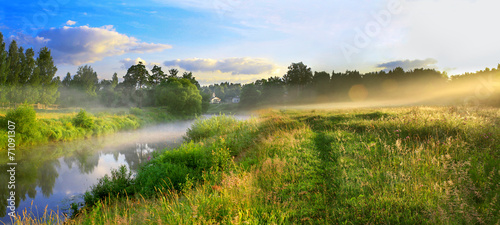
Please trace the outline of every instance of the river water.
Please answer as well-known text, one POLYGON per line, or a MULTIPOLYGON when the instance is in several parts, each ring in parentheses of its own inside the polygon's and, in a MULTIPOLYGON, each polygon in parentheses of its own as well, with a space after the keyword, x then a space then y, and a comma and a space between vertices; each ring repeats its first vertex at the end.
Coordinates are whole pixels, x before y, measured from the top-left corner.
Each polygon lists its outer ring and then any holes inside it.
MULTIPOLYGON (((72 202, 83 203, 83 194, 102 177, 106 174, 110 174, 111 169, 116 169, 123 165, 134 172, 138 169, 140 164, 150 159, 153 152, 176 147, 182 143, 184 134, 193 122, 192 120, 158 125, 131 131, 117 133, 100 137, 95 137, 83 140, 51 144, 21 149, 22 155, 16 155, 17 164, 16 171, 16 213, 21 215, 24 209, 37 217, 41 217, 47 206, 47 212, 51 210, 60 214, 68 212, 72 202)), ((7 214, 11 210, 6 208, 9 196, 7 183, 9 178, 7 171, 9 169, 4 163, 0 168, 0 199, 2 199, 0 206, 0 221, 8 224, 12 221, 7 214)))

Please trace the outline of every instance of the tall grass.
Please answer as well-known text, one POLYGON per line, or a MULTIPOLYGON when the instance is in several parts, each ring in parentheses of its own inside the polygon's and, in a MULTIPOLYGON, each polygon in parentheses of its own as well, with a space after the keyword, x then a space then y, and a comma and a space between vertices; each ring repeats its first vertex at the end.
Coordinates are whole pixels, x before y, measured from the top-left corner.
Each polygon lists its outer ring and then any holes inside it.
POLYGON ((322 111, 271 111, 263 114, 260 120, 244 121, 233 121, 229 118, 214 118, 196 123, 187 135, 188 142, 177 149, 155 157, 140 170, 134 183, 148 189, 137 189, 139 194, 122 198, 111 197, 100 201, 93 207, 84 208, 76 218, 67 221, 68 224, 140 224, 323 224, 500 224, 500 150, 498 109, 440 108, 413 107, 407 108, 322 111))

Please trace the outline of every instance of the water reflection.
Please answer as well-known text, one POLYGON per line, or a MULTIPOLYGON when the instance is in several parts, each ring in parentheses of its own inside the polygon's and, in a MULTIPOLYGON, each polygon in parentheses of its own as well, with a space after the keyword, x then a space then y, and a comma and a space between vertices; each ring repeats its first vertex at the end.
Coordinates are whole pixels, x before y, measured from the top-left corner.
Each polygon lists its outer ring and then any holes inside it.
MULTIPOLYGON (((79 202, 83 201, 81 196, 92 185, 96 183, 99 178, 122 165, 133 171, 137 170, 140 164, 148 159, 154 151, 166 148, 173 148, 182 142, 182 136, 193 121, 187 121, 160 125, 135 131, 118 133, 113 135, 72 142, 52 144, 19 150, 16 156, 17 163, 16 172, 16 213, 21 214, 24 209, 30 209, 32 201, 34 209, 38 209, 40 215, 44 214, 43 210, 47 205, 49 210, 67 212, 71 203, 75 201, 79 202)), ((7 172, 0 172, 0 199, 4 199, 0 207, 1 222, 9 223, 10 219, 7 213, 5 201, 9 196, 8 184, 9 176, 7 172)), ((0 171, 5 171, 9 169, 6 164, 0 165, 0 171)))

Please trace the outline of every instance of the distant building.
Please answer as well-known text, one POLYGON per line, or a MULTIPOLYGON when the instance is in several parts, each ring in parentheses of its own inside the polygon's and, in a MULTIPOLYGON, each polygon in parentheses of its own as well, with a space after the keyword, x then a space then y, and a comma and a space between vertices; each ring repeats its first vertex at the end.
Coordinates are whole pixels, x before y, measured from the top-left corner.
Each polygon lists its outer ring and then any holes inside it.
POLYGON ((217 97, 216 96, 214 92, 211 99, 210 98, 210 103, 213 104, 219 104, 221 101, 221 99, 217 97))
POLYGON ((239 103, 240 101, 240 97, 238 96, 232 98, 232 103, 239 103))

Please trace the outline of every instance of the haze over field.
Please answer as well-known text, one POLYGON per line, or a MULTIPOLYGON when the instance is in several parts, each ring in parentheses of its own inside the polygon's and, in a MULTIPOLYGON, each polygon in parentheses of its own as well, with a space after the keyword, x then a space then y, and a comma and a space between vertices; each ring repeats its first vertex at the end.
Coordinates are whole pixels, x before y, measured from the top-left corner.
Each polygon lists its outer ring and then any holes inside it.
POLYGON ((500 16, 497 12, 500 2, 493 0, 435 0, 340 1, 244 1, 238 0, 182 1, 158 0, 134 1, 77 1, 57 0, 37 2, 23 0, 19 1, 2 1, 0 9, 0 31, 5 35, 7 46, 13 39, 26 48, 33 47, 36 51, 45 45, 51 50, 58 70, 56 75, 62 79, 69 72, 74 73, 78 66, 89 64, 97 71, 100 79, 110 79, 115 71, 121 78, 130 66, 142 61, 150 70, 154 65, 194 72, 201 85, 224 82, 247 83, 257 79, 284 75, 290 62, 302 61, 317 71, 333 71, 358 70, 362 73, 384 70, 391 70, 398 67, 408 70, 418 68, 433 68, 451 75, 473 72, 497 65, 500 58, 500 48, 496 29, 500 16))

